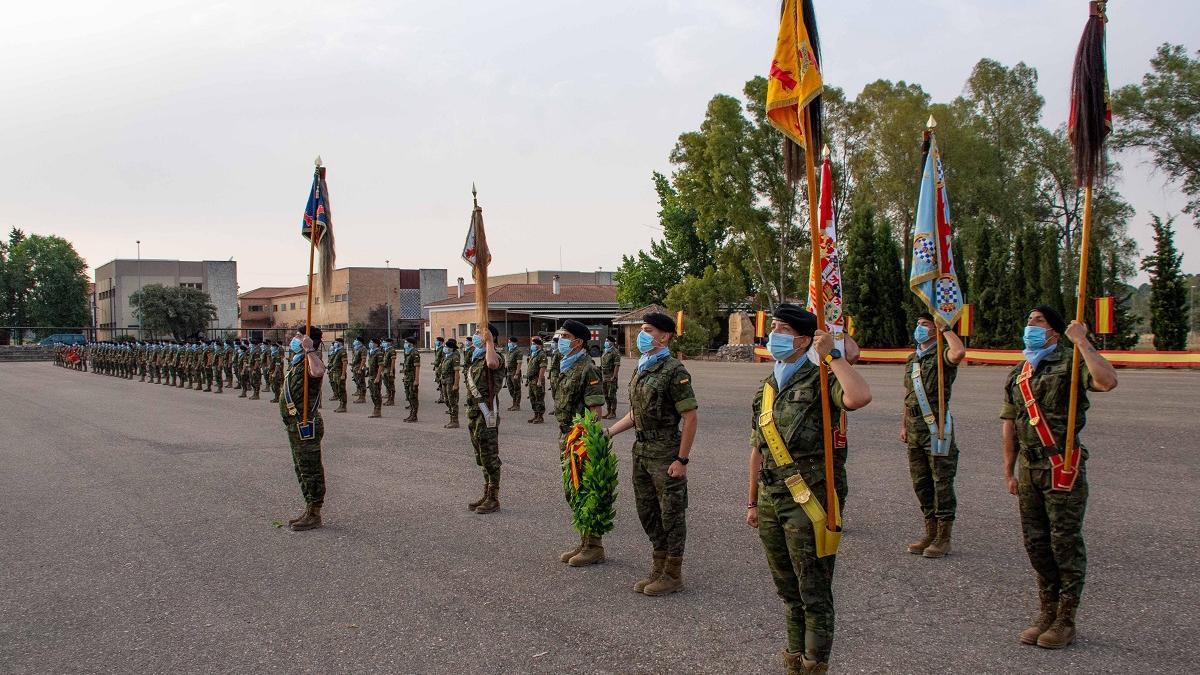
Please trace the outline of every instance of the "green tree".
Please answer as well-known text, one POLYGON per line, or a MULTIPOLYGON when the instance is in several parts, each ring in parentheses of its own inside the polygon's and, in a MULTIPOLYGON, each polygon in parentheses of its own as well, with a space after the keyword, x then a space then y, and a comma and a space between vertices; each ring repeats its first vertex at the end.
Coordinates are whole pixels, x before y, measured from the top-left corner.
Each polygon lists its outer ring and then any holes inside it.
POLYGON ((139 319, 141 327, 157 335, 169 335, 176 339, 182 339, 197 335, 206 329, 211 321, 216 319, 216 309, 207 293, 198 289, 151 284, 130 295, 130 303, 139 319))
POLYGON ((1181 269, 1183 255, 1177 251, 1174 241, 1173 217, 1163 221, 1159 216, 1152 216, 1155 246, 1154 253, 1144 258, 1141 268, 1149 273, 1151 281, 1150 318, 1155 348, 1161 350, 1181 350, 1186 348, 1189 324, 1187 291, 1181 269))
POLYGON ((1182 45, 1162 44, 1151 61, 1151 72, 1144 75, 1141 85, 1133 84, 1118 89, 1113 98, 1114 111, 1120 122, 1113 140, 1118 149, 1146 149, 1153 155, 1155 167, 1172 180, 1180 183, 1189 200, 1185 211, 1193 215, 1200 215, 1200 59, 1191 58, 1182 45))
POLYGON ((88 292, 87 265, 68 241, 56 236, 26 235, 14 228, 10 236, 4 275, 6 304, 8 311, 8 318, 12 325, 46 327, 84 327, 90 323, 88 292))
POLYGON ((909 290, 901 275, 900 256, 887 220, 875 218, 875 208, 868 203, 852 208, 850 225, 845 234, 846 255, 843 266, 843 300, 847 313, 853 315, 857 332, 855 339, 863 347, 889 347, 905 345, 909 342, 906 317, 903 309, 909 290))
POLYGON ((666 306, 672 311, 685 311, 685 334, 694 331, 698 332, 679 345, 681 349, 691 350, 709 348, 714 337, 718 335, 720 327, 719 319, 722 313, 743 305, 745 298, 738 290, 739 284, 730 280, 729 273, 710 266, 701 277, 689 276, 671 288, 666 298, 666 306))
POLYGON ((699 276, 714 262, 714 250, 721 240, 703 240, 696 234, 696 211, 685 204, 665 176, 655 172, 653 178, 660 205, 659 221, 664 237, 660 240, 652 240, 649 252, 643 250, 634 255, 623 255, 622 262, 614 276, 617 287, 617 298, 622 307, 635 308, 654 303, 663 304, 668 290, 688 275, 699 276))

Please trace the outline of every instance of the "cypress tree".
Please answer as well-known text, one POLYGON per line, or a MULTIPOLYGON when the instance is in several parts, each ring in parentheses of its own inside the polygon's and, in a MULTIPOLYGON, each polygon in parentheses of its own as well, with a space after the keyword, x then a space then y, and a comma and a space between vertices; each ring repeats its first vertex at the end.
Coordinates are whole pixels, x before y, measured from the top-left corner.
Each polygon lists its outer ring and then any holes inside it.
POLYGON ((1151 217, 1154 231, 1155 250, 1153 254, 1143 259, 1141 267, 1150 274, 1151 284, 1150 315, 1151 328, 1154 334, 1154 347, 1159 350, 1181 350, 1186 348, 1188 332, 1187 292, 1181 270, 1182 256, 1175 247, 1173 227, 1174 217, 1164 221, 1156 215, 1151 217))
POLYGON ((1039 283, 1042 300, 1061 311, 1065 311, 1062 283, 1062 273, 1058 235, 1053 229, 1044 229, 1042 233, 1042 245, 1040 257, 1040 278, 1039 283))
POLYGON ((906 316, 905 306, 912 304, 903 302, 905 297, 914 297, 908 287, 908 280, 903 277, 899 248, 893 238, 891 225, 884 219, 880 219, 875 229, 874 247, 875 263, 879 275, 877 288, 881 315, 880 327, 880 341, 889 346, 905 346, 908 342, 908 325, 915 322, 915 315, 911 319, 906 316))

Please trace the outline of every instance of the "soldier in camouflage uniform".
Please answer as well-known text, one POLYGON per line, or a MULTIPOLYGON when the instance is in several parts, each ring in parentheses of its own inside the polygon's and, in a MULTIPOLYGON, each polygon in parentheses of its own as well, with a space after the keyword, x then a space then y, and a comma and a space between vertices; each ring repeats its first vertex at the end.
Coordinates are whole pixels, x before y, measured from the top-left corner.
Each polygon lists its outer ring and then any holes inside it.
POLYGON ((535 336, 531 339, 530 355, 526 363, 525 375, 527 392, 533 414, 527 423, 538 424, 544 424, 547 366, 547 357, 543 350, 543 343, 541 337, 535 336))
POLYGON ((644 318, 637 344, 642 356, 629 385, 630 412, 607 430, 610 437, 635 428, 636 437, 632 453, 632 480, 639 519, 652 545, 652 566, 650 575, 634 584, 634 591, 650 596, 663 596, 683 589, 681 567, 686 537, 687 469, 698 420, 696 399, 690 375, 682 363, 669 355, 669 343, 676 329, 675 321, 663 313, 649 313, 644 318))
POLYGON ((477 464, 482 468, 484 480, 484 491, 482 497, 468 504, 469 510, 482 514, 492 513, 500 509, 498 495, 502 463, 499 454, 498 440, 499 436, 499 393, 502 386, 502 362, 495 344, 498 337, 498 329, 489 323, 484 332, 476 331, 471 345, 463 350, 470 351, 471 360, 463 375, 468 390, 467 411, 469 433, 477 464), (487 409, 486 416, 481 406, 487 409))
POLYGON ((392 341, 388 338, 383 338, 380 343, 380 347, 383 353, 383 389, 385 392, 385 399, 382 405, 389 406, 394 406, 396 389, 396 369, 397 353, 392 341))
MULTIPOLYGON (((559 456, 564 457, 567 436, 574 424, 574 417, 590 410, 599 416, 604 399, 600 373, 587 351, 587 344, 592 332, 578 320, 566 320, 559 332, 558 351, 560 355, 559 376, 552 387, 555 404, 555 416, 560 430, 559 443, 559 456)), ((582 536, 578 546, 560 554, 560 560, 575 568, 604 562, 605 554, 601 536, 582 536)))
POLYGON ((902 379, 906 394, 900 428, 900 440, 906 443, 911 479, 925 523, 924 537, 906 546, 909 553, 930 558, 939 558, 951 552, 951 538, 956 509, 954 485, 959 456, 952 422, 950 400, 958 366, 966 352, 962 342, 950 328, 939 329, 930 313, 921 313, 913 335, 918 348, 908 357, 902 379), (948 455, 933 455, 931 427, 924 415, 915 387, 913 372, 917 370, 926 402, 933 415, 937 415, 939 398, 936 330, 942 330, 947 344, 943 352, 942 364, 947 425, 945 431, 949 444, 948 455))
POLYGON ((338 407, 333 411, 337 413, 345 413, 347 409, 347 388, 346 384, 347 374, 347 360, 343 338, 339 337, 334 340, 330 348, 326 366, 334 398, 338 403, 338 407))
POLYGON ((1040 614, 1033 624, 1018 636, 1021 643, 1052 649, 1068 646, 1075 639, 1075 616, 1086 577, 1086 551, 1082 530, 1088 495, 1086 468, 1088 451, 1079 441, 1089 406, 1087 391, 1107 392, 1118 386, 1115 369, 1088 340, 1088 328, 1075 320, 1068 326, 1056 309, 1040 305, 1030 313, 1023 337, 1025 361, 1014 367, 1007 378, 1001 415, 1004 450, 1004 472, 1007 490, 1018 498, 1025 547, 1036 576, 1040 599, 1040 614), (1077 451, 1072 453, 1076 477, 1070 490, 1056 490, 1052 485, 1055 464, 1062 461, 1068 426, 1072 355, 1071 343, 1078 346, 1084 362, 1080 370, 1075 436, 1077 451), (1033 401, 1027 402, 1022 390, 1026 381, 1033 401), (1042 434, 1047 433, 1049 444, 1044 444, 1042 434), (1019 457, 1019 474, 1013 476, 1019 457), (1071 342, 1063 343, 1064 334, 1071 342))
POLYGON ((435 404, 439 404, 444 403, 444 392, 443 383, 441 377, 441 366, 445 357, 445 343, 442 337, 436 338, 433 350, 433 356, 432 371, 434 375, 435 385, 438 395, 435 404))
MULTIPOLYGON (((776 361, 773 373, 765 380, 754 398, 751 422, 752 433, 746 525, 757 529, 778 594, 785 601, 788 647, 783 655, 789 673, 826 673, 834 635, 834 610, 832 583, 836 554, 817 558, 816 537, 812 522, 785 483, 788 478, 799 477, 806 483, 811 497, 825 505, 824 436, 819 369, 808 356, 810 347, 829 367, 829 397, 832 420, 843 410, 855 410, 871 401, 869 386, 835 348, 831 334, 817 330, 817 318, 800 307, 784 303, 775 310, 768 347, 776 361), (778 434, 791 461, 780 466, 767 444, 767 433, 778 434), (764 394, 767 385, 777 394, 766 418, 762 417, 764 394)), ((835 491, 841 500, 848 490, 843 470, 835 471, 835 491)), ((845 461, 835 453, 835 465, 845 461)))
POLYGON ((223 341, 213 341, 212 379, 217 388, 216 393, 223 393, 224 383, 224 379, 223 375, 227 356, 227 354, 223 341))
POLYGON ((404 422, 418 422, 420 354, 416 347, 414 338, 410 337, 405 339, 404 344, 403 386, 405 391, 407 406, 410 412, 409 416, 405 418, 404 422))
POLYGON ((374 410, 368 417, 373 418, 381 418, 382 394, 382 385, 384 373, 385 354, 377 338, 370 338, 367 353, 368 354, 366 367, 367 371, 368 385, 374 410))
POLYGON ((366 389, 367 357, 368 349, 357 336, 352 343, 352 349, 350 367, 356 390, 354 403, 365 403, 366 389))
POLYGON ((604 386, 606 409, 603 419, 616 419, 616 411, 618 387, 618 381, 621 359, 617 346, 615 337, 610 335, 606 338, 603 353, 601 359, 601 372, 604 386))
POLYGON ((442 384, 442 397, 447 408, 447 412, 450 416, 450 421, 443 427, 448 429, 459 428, 459 396, 460 392, 459 379, 459 373, 461 369, 457 341, 453 338, 445 342, 445 353, 440 367, 441 371, 439 377, 442 384))
POLYGON ((309 330, 311 337, 297 331, 291 341, 292 354, 286 374, 285 393, 279 403, 280 413, 288 436, 295 472, 306 507, 301 515, 288 521, 289 528, 295 532, 322 527, 322 511, 325 493, 325 479, 321 455, 321 442, 324 430, 320 411, 322 382, 325 369, 320 357, 321 329, 312 326, 309 330), (303 412, 305 383, 308 387, 308 405, 307 416, 303 412), (308 427, 302 421, 306 416, 308 427))
POLYGON ((506 378, 506 386, 512 399, 512 403, 507 411, 516 411, 520 409, 522 372, 521 367, 523 355, 519 347, 519 340, 514 336, 510 336, 504 355, 506 378))
MULTIPOLYGON (((268 368, 269 378, 269 385, 272 391, 273 395, 271 402, 278 402, 280 397, 284 373, 283 366, 285 355, 281 346, 277 343, 273 343, 271 347, 269 364, 268 368)), ((288 354, 287 358, 293 355, 288 354)))

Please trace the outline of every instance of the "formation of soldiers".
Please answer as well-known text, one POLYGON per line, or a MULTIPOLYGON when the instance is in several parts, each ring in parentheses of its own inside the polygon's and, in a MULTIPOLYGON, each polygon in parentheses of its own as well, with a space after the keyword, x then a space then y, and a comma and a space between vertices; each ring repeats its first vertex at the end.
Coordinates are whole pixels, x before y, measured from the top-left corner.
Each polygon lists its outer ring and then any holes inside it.
POLYGON ((283 364, 288 355, 284 344, 270 340, 221 340, 192 339, 188 340, 156 340, 104 341, 81 345, 55 347, 55 361, 58 365, 85 371, 105 375, 142 382, 221 394, 227 388, 240 390, 239 398, 260 399, 263 390, 273 393, 272 403, 279 400, 283 377, 283 364))
MULTIPOLYGON (((826 672, 834 638, 833 576, 836 552, 820 551, 825 513, 817 503, 825 492, 825 426, 834 440, 833 492, 842 506, 847 494, 845 412, 861 409, 873 400, 869 387, 854 367, 858 347, 848 338, 843 354, 830 334, 818 329, 818 318, 800 307, 784 304, 775 309, 767 349, 777 362, 753 397, 746 525, 758 531, 768 568, 785 607, 787 647, 783 655, 789 674, 826 672), (822 415, 821 363, 827 364, 827 393, 833 415, 822 415)), ((1030 311, 1024 331, 1024 360, 1011 371, 1004 388, 1001 415, 1006 489, 1018 499, 1024 542, 1037 582, 1041 608, 1035 621, 1019 635, 1019 642, 1051 649, 1071 645, 1087 567, 1081 524, 1087 503, 1086 448, 1079 447, 1071 486, 1061 485, 1063 444, 1069 417, 1071 345, 1079 347, 1082 357, 1076 435, 1084 429, 1089 392, 1107 392, 1118 386, 1114 368, 1089 341, 1086 325, 1066 322, 1053 307, 1039 306, 1030 311)), ((371 391, 374 418, 395 401, 395 368, 400 358, 410 422, 417 421, 420 357, 411 339, 398 354, 389 340, 334 341, 322 362, 320 331, 314 327, 312 338, 297 333, 288 346, 254 341, 168 341, 95 344, 57 349, 58 365, 101 374, 208 391, 237 382, 243 396, 265 384, 276 394, 293 453, 294 466, 306 507, 288 526, 297 531, 321 527, 325 475, 320 460, 322 379, 328 373, 338 412, 347 411, 347 381, 354 378, 357 404, 371 391), (309 409, 299 407, 307 381, 309 409)), ((466 505, 475 514, 490 514, 500 510, 500 391, 509 390, 512 411, 520 410, 522 385, 534 413, 528 423, 542 424, 548 384, 562 452, 576 416, 587 411, 614 420, 620 361, 614 340, 607 343, 599 366, 588 353, 590 330, 569 319, 547 344, 534 336, 526 358, 514 337, 500 348, 498 328, 490 324, 464 341, 437 339, 433 348, 434 379, 451 428, 458 428, 463 387, 471 447, 483 477, 483 493, 466 505)), ((628 383, 630 410, 604 431, 609 437, 634 430, 631 477, 638 516, 651 546, 650 571, 633 585, 633 591, 653 598, 683 590, 682 563, 686 538, 687 472, 698 421, 698 405, 689 371, 670 354, 676 326, 670 316, 646 314, 636 345, 641 357, 628 383)), ((923 535, 906 550, 933 560, 950 554, 956 503, 954 488, 959 453, 949 412, 939 432, 931 402, 939 396, 949 411, 954 379, 966 351, 957 335, 924 313, 912 332, 916 348, 906 363, 899 438, 907 445, 912 484, 924 523, 923 535), (942 333, 943 391, 937 389, 936 330, 942 333)), ((605 561, 602 539, 586 536, 558 559, 576 568, 605 561)))

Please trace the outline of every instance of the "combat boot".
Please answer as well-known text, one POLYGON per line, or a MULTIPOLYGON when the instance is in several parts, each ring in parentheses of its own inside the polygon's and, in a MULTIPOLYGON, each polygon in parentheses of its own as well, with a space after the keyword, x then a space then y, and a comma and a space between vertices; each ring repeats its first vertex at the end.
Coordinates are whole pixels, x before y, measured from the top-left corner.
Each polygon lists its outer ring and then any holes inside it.
POLYGON ((588 566, 605 562, 605 553, 602 544, 602 538, 598 536, 584 537, 584 544, 582 550, 567 561, 569 566, 576 567, 588 566))
POLYGON ((806 654, 802 659, 802 672, 808 675, 823 675, 828 672, 828 664, 824 662, 820 662, 809 658, 806 654))
POLYGON ((534 422, 533 420, 533 424, 543 424, 544 422, 544 418, 543 413, 538 412, 536 416, 534 422))
POLYGON ((279 402, 279 397, 277 393, 273 393, 273 398, 268 401, 271 403, 275 403, 279 402))
POLYGON ((456 416, 452 417, 451 421, 444 425, 444 428, 449 429, 456 429, 460 427, 459 422, 456 416))
POLYGON ((306 505, 304 511, 298 516, 294 518, 289 519, 287 523, 289 527, 302 520, 308 515, 310 511, 310 507, 306 505))
POLYGON ((322 506, 308 506, 308 510, 303 517, 294 523, 290 524, 290 529, 294 531, 301 531, 318 528, 322 527, 321 510, 322 506))
POLYGON ((635 583, 634 590, 637 593, 642 593, 646 586, 656 581, 662 573, 666 562, 667 555, 665 551, 654 551, 652 555, 652 568, 650 573, 647 578, 642 579, 635 583))
POLYGON ((417 422, 418 420, 415 412, 410 412, 409 416, 403 419, 402 421, 408 423, 417 422))
POLYGON ((938 521, 937 526, 937 534, 931 545, 924 550, 923 555, 926 558, 939 558, 951 553, 951 537, 953 521, 938 521))
POLYGON ((381 405, 375 405, 372 413, 367 417, 372 418, 381 418, 381 405))
POLYGON ((1050 629, 1057 616, 1058 608, 1058 597, 1053 593, 1046 591, 1040 591, 1039 595, 1040 601, 1040 609, 1038 617, 1033 624, 1023 631, 1019 637, 1020 643, 1027 645, 1037 645, 1041 635, 1050 629))
POLYGON ((333 411, 336 413, 343 413, 347 412, 347 405, 345 400, 339 400, 339 406, 333 411))
POLYGON ((516 411, 520 410, 519 404, 515 403, 515 402, 507 408, 507 411, 516 411))
POLYGON ((486 500, 491 488, 491 484, 489 482, 485 482, 484 486, 484 490, 480 498, 472 502, 468 503, 468 510, 473 511, 482 504, 486 500))
POLYGON ((534 423, 537 418, 537 416, 535 412, 534 415, 526 422, 531 424, 534 423))
POLYGON ((662 573, 658 578, 643 589, 643 594, 650 596, 662 596, 683 590, 683 584, 681 568, 682 562, 682 557, 667 557, 662 573))
POLYGON ((907 549, 910 554, 921 555, 933 542, 936 536, 938 524, 936 518, 930 518, 925 520, 925 532, 922 538, 908 545, 907 549))
POLYGON ((207 393, 211 393, 212 391, 212 385, 211 381, 206 383, 205 392, 207 393))
POLYGON ((217 389, 216 393, 221 394, 223 394, 224 384, 223 385, 223 380, 219 379, 216 381, 217 389))
POLYGON ((478 514, 487 514, 497 512, 500 508, 500 504, 498 500, 498 484, 494 483, 487 486, 485 490, 485 497, 483 502, 479 504, 474 511, 478 514))
POLYGON ((260 400, 260 392, 256 389, 250 397, 251 400, 260 400))
POLYGON ((785 650, 782 654, 785 662, 787 675, 802 675, 805 671, 803 665, 803 654, 790 652, 785 650))
POLYGON ((393 394, 389 394, 383 404, 383 405, 388 406, 394 406, 394 392, 393 394))
POLYGON ((247 397, 247 393, 246 389, 242 388, 238 397, 239 398, 245 398, 247 397))
POLYGON ((357 393, 353 403, 366 403, 366 393, 357 393))
POLYGON ((572 558, 580 553, 585 547, 584 539, 581 537, 580 543, 574 548, 568 551, 564 552, 560 555, 560 561, 567 564, 572 558))
POLYGON ((1057 612, 1057 617, 1051 626, 1037 638, 1037 646, 1048 649, 1058 649, 1066 647, 1074 641, 1076 633, 1075 624, 1075 616, 1078 603, 1078 599, 1070 596, 1063 596, 1058 603, 1057 612))

